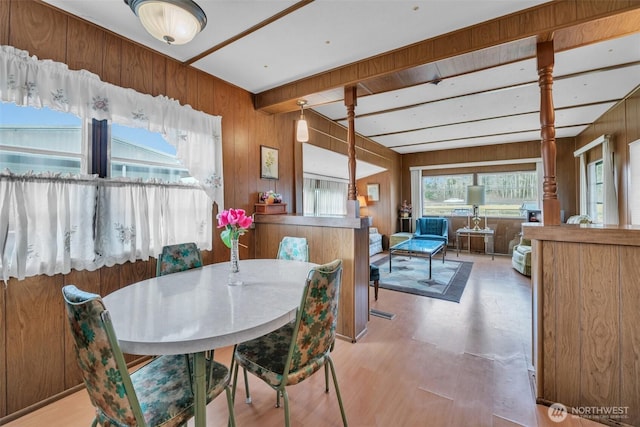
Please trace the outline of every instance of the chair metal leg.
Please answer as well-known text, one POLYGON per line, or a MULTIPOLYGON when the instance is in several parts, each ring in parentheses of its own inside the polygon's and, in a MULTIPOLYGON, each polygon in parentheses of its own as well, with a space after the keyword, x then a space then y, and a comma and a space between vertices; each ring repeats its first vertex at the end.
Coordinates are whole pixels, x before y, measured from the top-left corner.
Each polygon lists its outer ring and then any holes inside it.
POLYGON ((244 380, 245 384, 246 396, 245 403, 250 404, 252 401, 250 394, 248 378, 248 376, 246 368, 243 367, 244 380))
POLYGON ((231 372, 233 376, 232 383, 232 397, 235 402, 235 398, 237 383, 237 378, 239 366, 237 363, 233 363, 236 361, 232 358, 231 365, 231 372))
POLYGON ((340 393, 334 366, 331 358, 328 355, 327 359, 330 366, 334 385, 340 408, 342 418, 344 427, 347 427, 348 425, 345 412, 344 409, 343 404, 340 393))
POLYGON ((325 382, 325 393, 328 393, 329 391, 329 379, 328 375, 329 375, 328 371, 328 367, 326 363, 324 364, 325 382))
POLYGON ((235 427, 236 425, 235 421, 234 408, 234 400, 231 391, 231 389, 228 384, 225 388, 227 399, 229 415, 229 423, 228 423, 230 427, 235 427))
POLYGON ((285 427, 290 427, 290 420, 289 407, 288 394, 285 387, 284 389, 283 387, 282 392, 284 402, 285 418, 285 427))

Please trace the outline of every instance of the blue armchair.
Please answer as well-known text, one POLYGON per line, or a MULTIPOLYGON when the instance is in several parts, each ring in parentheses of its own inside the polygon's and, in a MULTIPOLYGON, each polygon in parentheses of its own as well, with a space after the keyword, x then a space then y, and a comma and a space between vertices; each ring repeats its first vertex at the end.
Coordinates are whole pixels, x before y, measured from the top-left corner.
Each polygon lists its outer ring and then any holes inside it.
POLYGON ((448 242, 448 221, 446 218, 438 217, 421 217, 416 220, 416 230, 413 236, 414 239, 436 240, 443 241, 445 245, 445 253, 448 242))

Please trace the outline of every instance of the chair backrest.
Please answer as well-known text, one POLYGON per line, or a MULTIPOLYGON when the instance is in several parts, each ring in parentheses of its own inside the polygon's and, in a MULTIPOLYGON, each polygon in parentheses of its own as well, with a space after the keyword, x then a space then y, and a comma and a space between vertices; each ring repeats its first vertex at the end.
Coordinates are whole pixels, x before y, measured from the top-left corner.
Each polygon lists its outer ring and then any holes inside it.
POLYGON ((418 230, 420 230, 421 234, 429 234, 433 235, 446 236, 448 231, 448 222, 446 218, 441 218, 422 217, 417 219, 416 228, 418 230))
POLYGON ((309 254, 307 240, 306 238, 285 236, 280 243, 277 255, 277 259, 286 260, 291 260, 309 262, 309 254))
POLYGON ((202 261, 201 254, 195 243, 182 243, 179 244, 164 246, 161 253, 158 258, 157 263, 156 275, 160 276, 186 270, 196 268, 202 267, 202 261))
POLYGON ((285 367, 284 378, 290 371, 295 371, 312 361, 325 355, 331 350, 336 336, 338 310, 342 273, 342 260, 338 259, 327 264, 315 267, 309 272, 296 320, 288 361, 285 367))
POLYGON ((144 426, 145 422, 121 351, 118 344, 108 313, 99 295, 81 291, 74 285, 65 285, 62 290, 71 331, 74 341, 77 358, 90 399, 97 411, 99 420, 103 420, 105 416, 112 420, 116 420, 123 425, 134 426, 144 426))

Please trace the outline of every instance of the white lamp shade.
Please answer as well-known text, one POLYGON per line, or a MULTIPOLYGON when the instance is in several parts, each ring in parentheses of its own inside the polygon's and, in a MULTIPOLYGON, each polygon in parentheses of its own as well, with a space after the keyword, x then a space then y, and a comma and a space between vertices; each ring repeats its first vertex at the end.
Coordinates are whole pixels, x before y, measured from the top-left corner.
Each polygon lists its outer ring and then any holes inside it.
POLYGON ((309 133, 307 121, 303 118, 301 117, 298 121, 297 123, 296 136, 297 141, 302 142, 308 142, 309 140, 309 133))
POLYGON ((481 185, 472 185, 467 187, 467 204, 474 205, 485 205, 485 187, 481 185))
POLYGON ((170 2, 158 0, 151 0, 137 3, 135 11, 139 18, 144 28, 155 38, 166 43, 178 45, 184 44, 190 41, 203 29, 206 24, 206 18, 198 12, 199 8, 195 3, 188 1, 181 6, 182 2, 170 2), (196 9, 189 10, 185 7, 192 7, 196 9))

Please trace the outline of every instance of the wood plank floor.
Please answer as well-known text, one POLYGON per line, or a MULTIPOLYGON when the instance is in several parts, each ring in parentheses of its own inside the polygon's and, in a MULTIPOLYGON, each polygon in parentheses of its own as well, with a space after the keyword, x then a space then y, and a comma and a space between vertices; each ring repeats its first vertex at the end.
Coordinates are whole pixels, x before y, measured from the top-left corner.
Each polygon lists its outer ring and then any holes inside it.
MULTIPOLYGON (((547 415, 547 407, 535 404, 531 383, 531 297, 530 280, 511 269, 509 257, 497 256, 493 262, 489 256, 461 254, 459 259, 475 262, 460 304, 381 289, 377 303, 371 291, 371 307, 395 314, 393 321, 372 316, 368 326, 368 333, 356 344, 338 340, 333 355, 349 423, 351 427, 484 426, 508 427, 519 426, 601 426, 594 422, 569 416, 563 423, 552 422, 547 415)), ((324 394, 324 375, 320 373, 289 389, 292 426, 326 427, 342 425, 334 390, 324 394)), ((87 393, 83 390, 10 423, 6 427, 88 427, 94 417, 87 393)), ((237 426, 283 426, 283 408, 274 408, 275 393, 256 378, 250 377, 253 404, 244 404, 244 387, 240 380, 235 407, 237 426)), ((227 413, 223 394, 207 407, 208 426, 227 426, 227 413)), ((228 364, 231 357, 231 348, 216 350, 216 358, 228 364)), ((455 255, 451 250, 447 258, 455 260, 455 255)))

